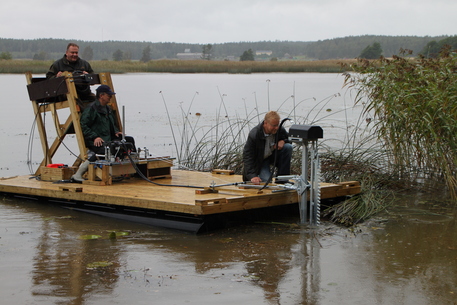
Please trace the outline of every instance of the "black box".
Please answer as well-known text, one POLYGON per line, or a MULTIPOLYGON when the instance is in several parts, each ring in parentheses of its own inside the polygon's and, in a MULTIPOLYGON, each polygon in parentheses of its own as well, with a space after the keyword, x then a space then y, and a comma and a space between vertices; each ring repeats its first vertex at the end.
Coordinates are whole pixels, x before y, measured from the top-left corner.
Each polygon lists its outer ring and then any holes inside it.
POLYGON ((320 126, 302 125, 292 125, 289 130, 289 140, 293 142, 300 142, 304 140, 316 140, 320 138, 323 138, 323 130, 320 126))

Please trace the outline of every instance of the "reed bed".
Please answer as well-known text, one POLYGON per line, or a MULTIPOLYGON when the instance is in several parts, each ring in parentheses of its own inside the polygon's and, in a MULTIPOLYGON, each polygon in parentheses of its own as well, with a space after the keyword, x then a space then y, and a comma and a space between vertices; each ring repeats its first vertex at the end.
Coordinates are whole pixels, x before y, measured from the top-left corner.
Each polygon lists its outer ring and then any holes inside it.
POLYGON ((457 132, 457 109, 456 105, 457 91, 457 56, 445 47, 437 58, 427 58, 421 57, 414 59, 409 58, 411 51, 403 50, 402 55, 389 59, 382 58, 376 61, 368 61, 360 60, 358 64, 351 66, 356 74, 347 74, 346 85, 358 91, 356 102, 364 104, 365 113, 371 113, 374 119, 374 131, 379 141, 383 142, 388 153, 388 165, 391 172, 395 171, 399 179, 412 182, 443 181, 453 198, 457 198, 457 145, 454 139, 457 132), (369 98, 362 101, 362 97, 369 98))
MULTIPOLYGON (((457 131, 457 110, 456 106, 457 90, 457 56, 446 46, 437 58, 410 58, 410 50, 402 50, 402 55, 389 59, 381 58, 375 61, 359 60, 357 64, 350 66, 355 73, 347 75, 346 86, 357 91, 355 102, 364 106, 364 114, 369 114, 373 119, 373 131, 371 135, 374 141, 380 143, 379 148, 366 150, 362 153, 372 153, 376 151, 382 155, 359 159, 347 158, 354 151, 334 155, 330 158, 332 167, 348 167, 354 161, 368 160, 367 164, 353 167, 367 169, 365 173, 361 172, 362 194, 330 208, 324 213, 337 223, 349 225, 365 220, 388 206, 394 198, 395 191, 418 189, 422 192, 432 192, 449 195, 454 203, 457 196, 457 148, 454 138, 457 131), (379 169, 377 164, 379 160, 384 160, 379 169), (342 162, 334 162, 341 158, 342 162)), ((346 171, 341 172, 346 175, 346 171)))
MULTIPOLYGON (((341 64, 342 62, 349 64, 356 60, 331 60, 309 61, 298 61, 293 60, 285 61, 243 61, 189 60, 154 60, 146 63, 135 61, 90 61, 94 71, 116 73, 235 73, 239 74, 246 73, 267 73, 272 72, 295 73, 311 72, 328 73, 336 73, 344 71, 341 64)), ((35 74, 43 74, 47 72, 53 61, 23 60, 0 60, 0 73, 23 73, 30 71, 35 74)))

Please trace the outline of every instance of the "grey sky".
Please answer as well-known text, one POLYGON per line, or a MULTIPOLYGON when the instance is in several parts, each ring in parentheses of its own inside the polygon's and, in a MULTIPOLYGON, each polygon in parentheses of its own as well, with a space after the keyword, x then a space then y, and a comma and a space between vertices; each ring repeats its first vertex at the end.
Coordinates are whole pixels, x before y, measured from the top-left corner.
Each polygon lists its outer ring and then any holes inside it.
POLYGON ((111 40, 128 41, 211 43, 272 40, 313 41, 357 35, 424 36, 455 35, 457 27, 457 1, 447 0, 386 0, 382 1, 354 0, 230 0, 223 1, 205 0, 168 0, 164 1, 136 0, 125 1, 113 0, 84 1, 30 0, 3 1, 0 13, 0 37, 21 39, 58 38, 97 41, 111 40))

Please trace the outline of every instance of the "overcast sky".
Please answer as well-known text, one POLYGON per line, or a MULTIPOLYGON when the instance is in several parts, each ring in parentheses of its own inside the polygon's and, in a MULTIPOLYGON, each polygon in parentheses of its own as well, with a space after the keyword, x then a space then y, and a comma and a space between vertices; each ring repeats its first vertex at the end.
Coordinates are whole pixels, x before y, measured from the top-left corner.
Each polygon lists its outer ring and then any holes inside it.
POLYGON ((215 43, 270 40, 313 41, 357 35, 424 36, 455 35, 457 31, 457 1, 453 0, 305 0, 142 0, 98 0, 94 1, 82 0, 78 1, 46 0, 11 0, 2 2, 0 13, 0 38, 34 39, 39 38, 57 38, 93 41, 104 41, 108 40, 162 42, 199 43, 215 43))

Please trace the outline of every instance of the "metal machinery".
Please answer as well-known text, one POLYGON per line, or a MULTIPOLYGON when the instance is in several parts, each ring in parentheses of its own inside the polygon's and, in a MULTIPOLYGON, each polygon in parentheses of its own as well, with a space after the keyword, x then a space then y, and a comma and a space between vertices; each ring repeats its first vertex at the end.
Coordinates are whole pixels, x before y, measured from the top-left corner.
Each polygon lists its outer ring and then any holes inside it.
POLYGON ((302 125, 292 125, 289 130, 289 140, 302 146, 302 171, 301 176, 278 176, 277 179, 295 180, 294 188, 297 190, 300 200, 299 204, 300 216, 300 223, 303 224, 319 225, 320 221, 320 163, 318 151, 317 140, 323 137, 323 131, 320 126, 302 125), (307 207, 308 190, 309 192, 309 212, 307 207))

